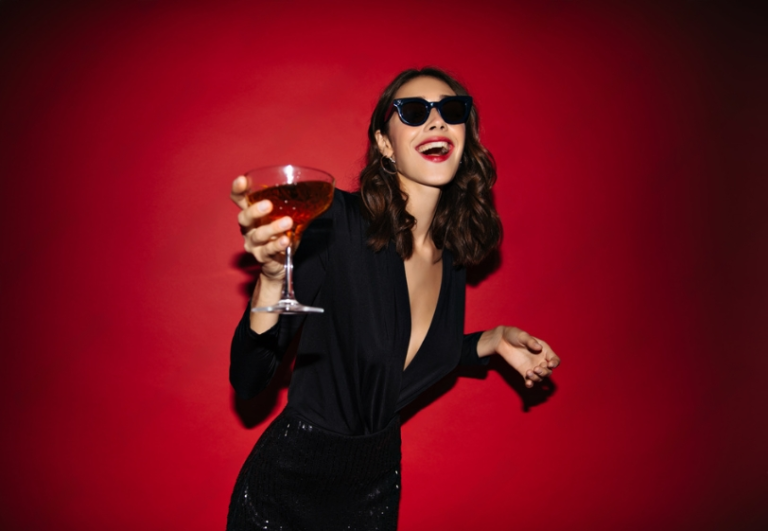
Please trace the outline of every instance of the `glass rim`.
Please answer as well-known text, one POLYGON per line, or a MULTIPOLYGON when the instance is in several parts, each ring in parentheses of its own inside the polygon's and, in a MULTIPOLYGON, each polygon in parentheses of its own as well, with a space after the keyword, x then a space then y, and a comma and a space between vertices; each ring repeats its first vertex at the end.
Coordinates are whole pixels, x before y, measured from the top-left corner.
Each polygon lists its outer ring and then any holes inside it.
MULTIPOLYGON (((244 176, 253 176, 253 174, 257 173, 273 171, 283 171, 287 168, 294 168, 315 173, 324 175, 330 182, 335 184, 336 178, 328 172, 315 167, 297 164, 272 164, 253 168, 241 174, 244 176)), ((313 179, 307 178, 307 182, 308 181, 313 179)))

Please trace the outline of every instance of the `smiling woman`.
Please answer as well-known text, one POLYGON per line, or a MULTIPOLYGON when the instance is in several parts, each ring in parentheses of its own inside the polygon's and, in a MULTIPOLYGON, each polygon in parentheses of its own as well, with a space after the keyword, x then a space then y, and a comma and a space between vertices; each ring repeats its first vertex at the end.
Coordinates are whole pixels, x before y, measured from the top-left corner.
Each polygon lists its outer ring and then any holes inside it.
POLYGON ((411 256, 415 219, 406 207, 408 195, 417 191, 407 183, 420 178, 436 180, 439 190, 437 205, 431 215, 430 236, 439 248, 445 247, 454 253, 454 259, 462 266, 476 264, 498 245, 501 237, 501 227, 498 215, 492 205, 491 188, 497 178, 492 156, 479 141, 477 112, 465 88, 445 72, 434 68, 420 70, 407 70, 400 74, 383 93, 373 113, 368 133, 369 141, 367 164, 360 175, 360 190, 365 214, 371 224, 369 240, 374 250, 381 250, 392 240, 403 260, 411 256), (435 108, 425 108, 423 103, 415 116, 407 101, 423 100, 428 94, 435 108), (388 164, 382 157, 388 158, 396 167, 396 172, 381 171, 382 164, 388 164), (460 110, 451 112, 457 94, 464 103, 460 110), (441 145, 441 153, 424 152, 437 145, 441 145), (391 120, 395 108, 401 120, 391 120))
POLYGON ((245 198, 246 178, 237 178, 232 185, 232 197, 241 209, 239 220, 247 248, 263 266, 250 304, 236 330, 231 353, 230 379, 239 396, 250 398, 266 387, 293 336, 302 329, 286 408, 262 435, 240 472, 231 501, 228 522, 229 530, 274 529, 292 530, 369 529, 394 530, 397 526, 400 491, 400 410, 459 364, 486 364, 491 354, 498 353, 525 378, 528 387, 550 374, 560 361, 547 344, 512 326, 464 335, 465 266, 477 263, 498 245, 502 228, 490 197, 496 173, 491 155, 477 140, 477 114, 465 89, 451 77, 437 69, 403 71, 384 91, 371 117, 367 164, 360 176, 360 193, 335 192, 333 204, 304 234, 295 262, 297 297, 327 311, 307 317, 254 313, 249 308, 272 305, 280 298, 283 254, 288 242, 283 234, 294 222, 287 216, 262 225, 274 206, 267 200, 248 206, 245 198))

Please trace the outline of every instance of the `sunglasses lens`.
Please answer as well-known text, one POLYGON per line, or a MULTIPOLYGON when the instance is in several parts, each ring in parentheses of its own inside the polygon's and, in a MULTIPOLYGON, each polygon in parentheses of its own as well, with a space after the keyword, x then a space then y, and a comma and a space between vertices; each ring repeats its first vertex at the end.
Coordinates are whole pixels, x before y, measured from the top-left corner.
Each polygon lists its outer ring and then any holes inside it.
POLYGON ((420 125, 426 121, 429 111, 427 106, 423 103, 416 101, 404 102, 400 107, 400 115, 404 122, 410 125, 420 125))
POLYGON ((467 120, 465 117, 467 104, 465 102, 458 100, 449 100, 443 102, 441 113, 442 116, 445 121, 450 124, 457 124, 462 123, 467 120))

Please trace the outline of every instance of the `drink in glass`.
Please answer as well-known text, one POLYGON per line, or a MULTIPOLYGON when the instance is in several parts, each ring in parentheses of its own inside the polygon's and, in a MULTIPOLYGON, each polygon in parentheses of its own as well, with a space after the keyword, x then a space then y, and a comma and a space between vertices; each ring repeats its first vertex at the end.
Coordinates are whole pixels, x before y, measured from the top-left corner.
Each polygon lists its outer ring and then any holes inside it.
POLYGON ((276 305, 253 308, 253 312, 283 313, 287 314, 304 313, 321 313, 324 309, 304 305, 296 301, 293 290, 293 271, 292 256, 304 230, 310 222, 330 207, 333 200, 334 180, 332 176, 320 170, 292 165, 261 168, 245 173, 250 187, 246 193, 249 205, 267 199, 271 201, 274 209, 262 218, 262 224, 268 223, 285 216, 290 216, 293 220, 293 227, 285 232, 290 241, 285 253, 285 277, 281 299, 276 305))

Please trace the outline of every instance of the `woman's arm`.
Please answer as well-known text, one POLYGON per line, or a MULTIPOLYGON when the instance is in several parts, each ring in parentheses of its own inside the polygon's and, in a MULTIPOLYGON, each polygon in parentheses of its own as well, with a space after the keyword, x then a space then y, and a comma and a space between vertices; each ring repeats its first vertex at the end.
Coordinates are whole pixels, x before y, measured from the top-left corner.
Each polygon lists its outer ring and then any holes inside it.
MULTIPOLYGON (((235 331, 231 347, 230 368, 230 381, 239 397, 246 399, 251 398, 263 390, 269 383, 281 361, 284 353, 303 322, 306 316, 279 316, 275 314, 249 311, 252 307, 273 305, 281 299, 284 274, 284 251, 289 242, 283 231, 292 226, 291 217, 285 217, 266 225, 260 225, 259 219, 271 211, 272 205, 268 200, 249 206, 245 197, 248 183, 245 177, 239 177, 232 184, 231 198, 241 209, 238 219, 245 243, 245 249, 254 256, 261 265, 261 271, 249 304, 235 331)), ((300 299, 313 301, 324 279, 328 240, 328 235, 312 223, 304 233, 305 244, 296 253, 294 259, 295 282, 294 287, 300 299)), ((332 215, 333 207, 318 218, 328 220, 332 215)))
POLYGON ((493 329, 483 332, 477 343, 477 356, 482 359, 495 353, 500 355, 516 370, 524 377, 526 387, 533 387, 535 382, 541 382, 543 378, 549 376, 560 363, 560 359, 546 342, 532 336, 516 327, 499 326, 493 329))
POLYGON ((467 365, 474 366, 480 365, 484 366, 489 364, 490 358, 486 357, 480 358, 478 355, 477 345, 479 340, 485 332, 475 332, 470 334, 465 334, 463 338, 462 350, 459 365, 467 365))
POLYGON ((252 398, 265 389, 271 380, 282 359, 284 353, 292 335, 290 331, 283 331, 279 323, 260 335, 253 331, 250 325, 250 304, 246 310, 235 331, 231 344, 230 357, 229 380, 239 398, 248 399, 252 398))
POLYGON ((244 238, 244 248, 262 265, 250 303, 236 329, 231 346, 230 369, 230 381, 238 396, 245 399, 255 396, 267 386, 281 360, 288 341, 285 337, 288 333, 281 331, 276 314, 250 312, 251 307, 273 305, 281 298, 284 273, 283 254, 289 242, 284 232, 294 224, 290 217, 284 217, 268 224, 261 225, 261 219, 273 209, 270 201, 263 201, 249 206, 246 196, 249 186, 247 178, 243 176, 233 180, 230 197, 241 209, 238 215, 238 222, 244 238))
MULTIPOLYGON (((244 238, 244 247, 247 252, 251 253, 261 265, 261 271, 251 301, 252 307, 273 305, 280 300, 284 274, 284 252, 290 242, 284 232, 293 226, 292 218, 286 216, 267 224, 261 224, 261 219, 273 209, 271 201, 265 200, 249 206, 246 197, 249 186, 246 176, 241 176, 233 181, 230 198, 242 209, 238 215, 238 222, 244 238)), ((254 332, 261 333, 270 329, 278 322, 278 314, 258 312, 250 314, 250 326, 254 332)))

